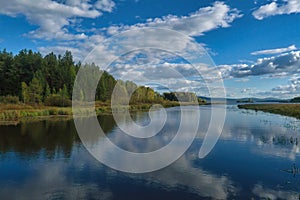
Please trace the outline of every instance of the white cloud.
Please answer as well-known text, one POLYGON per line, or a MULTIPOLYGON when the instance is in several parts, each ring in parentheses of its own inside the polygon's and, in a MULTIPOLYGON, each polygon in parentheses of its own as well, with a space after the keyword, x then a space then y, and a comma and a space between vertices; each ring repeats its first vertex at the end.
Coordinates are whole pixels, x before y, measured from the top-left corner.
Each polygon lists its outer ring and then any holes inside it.
POLYGON ((95 5, 96 8, 100 10, 108 12, 112 12, 113 8, 114 8, 115 4, 113 1, 109 0, 100 0, 100 1, 98 0, 95 5))
POLYGON ((252 55, 256 55, 271 54, 278 54, 288 52, 290 51, 297 50, 296 46, 295 45, 291 45, 291 46, 284 48, 271 49, 265 50, 256 51, 251 53, 252 55))
POLYGON ((258 59, 255 64, 250 65, 248 64, 223 65, 220 66, 223 72, 223 77, 228 78, 241 78, 251 76, 261 76, 265 75, 274 76, 280 75, 280 77, 286 77, 300 72, 300 51, 292 51, 292 52, 281 54, 277 56, 262 58, 258 59))
MULTIPOLYGON (((290 99, 296 97, 294 96, 299 96, 300 92, 300 74, 296 74, 294 75, 290 75, 288 76, 293 76, 286 82, 288 83, 284 84, 275 86, 274 87, 267 90, 256 90, 253 96, 258 97, 266 97, 266 96, 283 99, 290 99)), ((269 80, 272 82, 274 79, 269 80)))
MULTIPOLYGON (((207 69, 213 66, 205 66, 201 64, 201 60, 205 63, 209 62, 203 48, 199 47, 191 36, 199 36, 208 31, 219 28, 224 28, 229 27, 234 20, 242 16, 237 9, 233 9, 222 2, 215 2, 212 6, 205 7, 185 16, 179 16, 169 15, 161 18, 149 19, 142 23, 129 26, 121 25, 114 25, 103 29, 99 29, 95 31, 93 36, 88 36, 80 40, 61 42, 57 45, 52 47, 42 47, 38 49, 44 54, 52 51, 62 53, 66 50, 71 50, 76 60, 83 60, 96 46, 97 58, 90 56, 87 60, 92 61, 100 66, 105 65, 104 63, 109 63, 116 59, 125 52, 130 52, 134 49, 143 49, 151 47, 155 47, 162 50, 153 52, 148 49, 146 53, 147 59, 142 60, 140 57, 137 61, 143 63, 134 63, 129 58, 130 67, 126 69, 125 62, 121 62, 121 71, 125 71, 127 76, 132 75, 126 79, 134 80, 140 83, 136 78, 147 77, 147 80, 154 81, 162 83, 166 82, 169 87, 179 90, 187 90, 187 87, 197 90, 202 94, 207 88, 201 85, 202 81, 191 79, 197 73, 196 69, 191 69, 189 65, 185 64, 175 64, 169 61, 168 58, 178 54, 186 59, 191 59, 191 56, 197 57, 199 65, 195 66, 208 81, 213 80, 215 85, 210 87, 219 88, 213 91, 218 91, 225 88, 216 85, 220 83, 220 74, 215 74, 215 70, 207 69), (170 70, 177 71, 189 79, 190 83, 181 82, 170 70), (123 38, 114 40, 107 37, 107 35, 121 34, 123 38), (163 50, 174 53, 171 55, 166 55, 163 50), (107 46, 106 40, 112 40, 111 44, 107 46), (166 33, 165 29, 174 30, 166 33), (155 69, 147 66, 156 65, 155 69)), ((113 70, 119 68, 113 68, 109 71, 121 79, 122 74, 114 74, 113 70)), ((223 95, 224 92, 218 93, 223 95)))
POLYGON ((274 88, 272 90, 273 93, 278 93, 282 95, 288 96, 292 96, 299 95, 300 93, 300 77, 294 76, 296 77, 291 78, 289 82, 289 84, 285 85, 281 85, 274 88))
POLYGON ((260 7, 252 13, 255 18, 259 20, 261 20, 268 17, 278 15, 288 14, 299 13, 300 11, 300 1, 298 0, 281 0, 282 3, 278 3, 278 1, 274 1, 268 4, 264 5, 260 7))
POLYGON ((68 30, 68 26, 70 26, 72 19, 79 17, 80 18, 95 18, 100 16, 104 12, 111 12, 115 4, 110 0, 104 0, 98 1, 94 4, 92 4, 87 0, 68 0, 64 3, 60 3, 56 1, 48 0, 33 1, 29 0, 13 0, 9 1, 0 1, 0 14, 2 14, 10 16, 15 17, 19 15, 24 15, 29 22, 35 25, 39 26, 39 28, 30 32, 29 36, 36 38, 43 39, 51 39, 74 40, 79 40, 88 38, 84 33, 79 33, 71 34, 68 30))
POLYGON ((223 2, 216 2, 211 6, 201 8, 195 12, 188 15, 179 17, 174 15, 168 15, 161 18, 147 19, 145 23, 141 23, 130 26, 113 26, 108 28, 108 33, 113 34, 121 31, 133 29, 139 27, 150 27, 165 28, 175 30, 190 36, 199 36, 204 34, 202 33, 218 28, 225 28, 229 27, 232 22, 237 18, 243 17, 237 9, 232 9, 227 5, 223 2))
POLYGON ((239 78, 241 79, 236 79, 235 82, 247 82, 251 80, 248 78, 239 78))
MULTIPOLYGON (((161 18, 149 19, 144 23, 139 23, 131 26, 121 25, 113 25, 109 27, 96 30, 94 28, 92 37, 84 34, 71 36, 64 32, 58 37, 67 39, 72 38, 77 40, 56 44, 61 49, 72 49, 76 46, 80 50, 75 50, 75 57, 83 60, 92 49, 97 45, 101 45, 99 40, 96 38, 107 38, 106 34, 113 35, 126 31, 131 31, 131 35, 128 35, 127 40, 122 41, 124 45, 132 44, 131 46, 134 50, 137 44, 147 46, 154 46, 163 41, 170 41, 169 37, 174 37, 173 43, 168 42, 164 44, 160 44, 167 46, 171 49, 182 52, 191 50, 196 47, 192 46, 191 38, 186 37, 176 38, 175 36, 163 34, 166 33, 158 29, 151 34, 149 31, 145 34, 141 34, 140 28, 164 28, 174 30, 190 36, 198 36, 213 29, 228 27, 235 19, 241 17, 241 15, 237 9, 232 9, 227 5, 222 2, 216 2, 211 6, 201 8, 195 12, 182 17, 171 15, 165 16, 161 18)), ((57 49, 56 46, 40 47, 44 53, 57 49)), ((72 0, 72 5, 77 5, 77 0, 72 0)), ((103 53, 108 55, 105 48, 103 48, 103 53)), ((54 34, 59 35, 59 31, 54 34)))

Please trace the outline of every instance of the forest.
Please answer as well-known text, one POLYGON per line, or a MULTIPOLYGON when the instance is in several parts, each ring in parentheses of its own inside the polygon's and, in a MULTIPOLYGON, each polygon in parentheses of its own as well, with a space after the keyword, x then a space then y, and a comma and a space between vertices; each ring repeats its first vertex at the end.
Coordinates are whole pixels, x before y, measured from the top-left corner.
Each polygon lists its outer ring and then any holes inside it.
MULTIPOLYGON (((110 101, 114 88, 118 82, 118 94, 121 94, 120 100, 122 101, 122 96, 131 95, 130 104, 149 103, 159 103, 163 101, 178 101, 177 96, 182 101, 188 102, 197 100, 196 94, 173 92, 160 94, 151 88, 137 85, 131 81, 116 80, 112 75, 105 71, 101 71, 99 67, 93 64, 87 64, 83 65, 79 62, 75 63, 71 51, 66 51, 64 55, 56 55, 52 52, 42 57, 41 53, 26 49, 21 50, 16 56, 4 49, 0 53, 0 103, 8 103, 15 104, 20 102, 26 104, 32 105, 41 104, 48 106, 53 106, 64 107, 71 106, 73 87, 77 72, 81 68, 85 69, 96 76, 101 74, 101 78, 98 83, 96 91, 96 95, 92 96, 96 101, 106 102, 110 101)), ((80 90, 78 97, 82 99, 89 96, 88 91, 80 90)))

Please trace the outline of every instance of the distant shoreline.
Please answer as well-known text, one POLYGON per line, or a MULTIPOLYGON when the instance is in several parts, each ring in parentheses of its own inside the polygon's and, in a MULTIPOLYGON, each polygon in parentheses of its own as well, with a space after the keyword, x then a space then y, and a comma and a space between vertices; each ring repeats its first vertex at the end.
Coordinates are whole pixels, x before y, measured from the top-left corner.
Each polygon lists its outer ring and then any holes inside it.
POLYGON ((238 105, 238 108, 241 109, 260 111, 266 112, 274 114, 277 114, 285 116, 292 117, 299 119, 300 119, 300 104, 289 103, 281 104, 283 103, 279 103, 277 104, 248 104, 238 105))

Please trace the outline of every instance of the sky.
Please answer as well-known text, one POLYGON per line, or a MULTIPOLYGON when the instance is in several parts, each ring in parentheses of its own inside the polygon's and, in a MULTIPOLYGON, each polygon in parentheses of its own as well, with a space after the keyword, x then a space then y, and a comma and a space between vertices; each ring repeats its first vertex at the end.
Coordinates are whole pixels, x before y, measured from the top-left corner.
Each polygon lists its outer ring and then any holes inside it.
MULTIPOLYGON (((219 72, 226 90, 226 97, 261 97, 292 98, 300 95, 300 0, 225 0, 221 1, 203 0, 83 0, 11 0, 0 2, 0 49, 6 49, 16 54, 23 48, 39 51, 44 55, 53 52, 57 54, 62 54, 67 50, 71 51, 76 61, 83 61, 94 48, 98 47, 110 37, 128 31, 134 31, 140 28, 156 28, 167 29, 178 32, 190 38, 196 43, 205 49, 215 64, 214 73, 219 72)), ((150 69, 150 65, 163 65, 168 68, 183 69, 192 73, 186 63, 182 63, 176 58, 177 62, 165 60, 160 62, 148 61, 146 65, 129 62, 131 66, 126 65, 123 69, 142 72, 144 70, 156 74, 152 82, 166 79, 167 71, 150 69)), ((157 41, 169 41, 172 36, 162 32, 156 32, 155 37, 147 35, 143 40, 144 44, 151 44, 157 41)), ((185 82, 197 91, 197 95, 210 95, 199 89, 202 83, 193 76, 189 76, 185 82)), ((168 48, 179 49, 188 45, 190 41, 181 40, 177 38, 180 42, 176 41, 167 43, 168 48)), ((207 78, 207 84, 211 84, 211 88, 218 94, 220 87, 213 84, 215 79, 207 78)), ((111 49, 102 49, 107 58, 114 59, 116 55, 112 55, 111 49)), ((185 88, 178 83, 173 82, 180 90, 185 88)), ((120 65, 125 66, 124 62, 116 62, 115 66, 120 65)), ((151 56, 154 61, 163 57, 151 56)), ((138 52, 139 58, 145 53, 138 52)), ((131 42, 138 43, 131 38, 131 42)), ((154 52, 147 51, 149 55, 154 52)), ((136 77, 136 72, 131 75, 136 77)))

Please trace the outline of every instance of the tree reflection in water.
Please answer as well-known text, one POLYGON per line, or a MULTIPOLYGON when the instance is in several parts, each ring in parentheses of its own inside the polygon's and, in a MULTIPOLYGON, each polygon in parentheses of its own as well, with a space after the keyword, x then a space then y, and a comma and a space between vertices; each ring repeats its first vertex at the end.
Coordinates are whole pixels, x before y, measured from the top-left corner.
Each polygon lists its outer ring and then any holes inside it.
MULTIPOLYGON (((65 158, 69 158, 72 151, 73 146, 81 142, 78 136, 72 119, 64 119, 60 118, 58 119, 44 120, 31 122, 27 121, 14 126, 13 125, 3 126, 0 127, 0 155, 3 155, 9 152, 14 152, 22 157, 27 158, 37 158, 42 152, 47 159, 52 159, 59 155, 65 158)), ((105 133, 109 133, 116 125, 114 121, 113 116, 108 115, 98 117, 99 122, 105 133)))
POLYGON ((294 178, 296 175, 296 174, 300 174, 300 169, 297 167, 296 166, 295 162, 290 169, 285 169, 281 170, 281 171, 293 174, 294 178))

